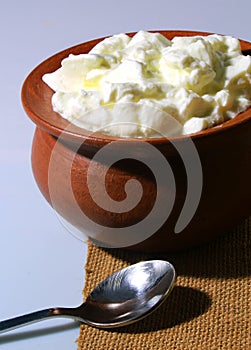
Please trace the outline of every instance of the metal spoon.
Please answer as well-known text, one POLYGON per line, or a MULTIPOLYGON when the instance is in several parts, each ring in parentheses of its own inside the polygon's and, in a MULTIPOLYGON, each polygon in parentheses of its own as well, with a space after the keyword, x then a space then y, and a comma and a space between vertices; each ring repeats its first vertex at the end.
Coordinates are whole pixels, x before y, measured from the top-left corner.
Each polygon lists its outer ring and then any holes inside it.
POLYGON ((75 319, 91 326, 102 328, 110 328, 124 326, 137 321, 145 317, 163 302, 172 290, 176 277, 175 269, 169 262, 161 260, 152 260, 150 261, 140 262, 118 271, 111 275, 103 281, 92 291, 83 304, 75 308, 64 308, 58 307, 41 310, 0 322, 0 333, 14 329, 18 327, 53 317, 66 317, 75 319))

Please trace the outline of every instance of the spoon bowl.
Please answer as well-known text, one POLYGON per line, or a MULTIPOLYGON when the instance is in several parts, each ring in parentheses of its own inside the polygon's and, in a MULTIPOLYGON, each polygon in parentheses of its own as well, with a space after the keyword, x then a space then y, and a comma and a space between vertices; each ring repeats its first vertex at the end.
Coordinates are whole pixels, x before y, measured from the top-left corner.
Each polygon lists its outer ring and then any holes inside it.
POLYGON ((53 317, 65 317, 72 318, 94 327, 103 328, 113 328, 127 325, 137 321, 145 317, 159 306, 167 297, 170 293, 175 283, 176 275, 173 265, 166 261, 160 260, 152 260, 137 263, 128 267, 119 270, 104 280, 92 291, 83 304, 75 308, 63 308, 59 307, 42 310, 0 322, 0 333, 14 329, 18 327, 53 317))

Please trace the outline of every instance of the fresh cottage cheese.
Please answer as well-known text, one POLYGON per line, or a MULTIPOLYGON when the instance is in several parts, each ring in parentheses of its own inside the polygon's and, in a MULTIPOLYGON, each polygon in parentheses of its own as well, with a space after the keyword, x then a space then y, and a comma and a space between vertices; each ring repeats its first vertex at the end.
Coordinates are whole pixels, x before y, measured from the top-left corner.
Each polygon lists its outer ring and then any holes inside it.
POLYGON ((242 56, 239 41, 233 37, 216 35, 184 37, 176 37, 170 41, 159 33, 152 33, 140 31, 131 38, 125 34, 119 34, 105 39, 96 45, 88 54, 72 55, 62 61, 62 65, 57 71, 43 75, 43 79, 55 92, 52 98, 53 109, 62 116, 74 124, 85 129, 123 137, 148 137, 169 136, 194 133, 219 124, 235 116, 246 109, 251 105, 251 56, 242 56))

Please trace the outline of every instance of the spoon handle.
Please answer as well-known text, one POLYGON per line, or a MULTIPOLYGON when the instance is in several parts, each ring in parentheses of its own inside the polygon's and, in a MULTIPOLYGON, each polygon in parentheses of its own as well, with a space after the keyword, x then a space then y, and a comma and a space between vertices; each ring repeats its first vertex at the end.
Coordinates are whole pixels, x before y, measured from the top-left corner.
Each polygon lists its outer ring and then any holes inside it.
POLYGON ((76 319, 80 319, 73 311, 77 310, 77 308, 73 309, 67 308, 49 308, 44 310, 36 311, 31 313, 16 317, 6 320, 0 322, 0 333, 6 332, 20 327, 26 325, 41 321, 45 319, 51 318, 54 317, 68 317, 76 319))

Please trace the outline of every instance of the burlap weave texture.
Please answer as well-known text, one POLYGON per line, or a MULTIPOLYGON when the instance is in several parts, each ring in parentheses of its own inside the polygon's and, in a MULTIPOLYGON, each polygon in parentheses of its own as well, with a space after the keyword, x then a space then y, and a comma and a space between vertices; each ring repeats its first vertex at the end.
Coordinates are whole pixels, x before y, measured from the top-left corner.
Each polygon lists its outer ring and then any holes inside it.
POLYGON ((173 349, 178 350, 215 349, 251 349, 251 218, 247 220, 231 232, 204 246, 181 253, 169 254, 145 254, 113 249, 107 250, 89 244, 86 268, 86 279, 84 291, 85 296, 102 280, 118 269, 139 261, 155 258, 165 259, 169 261, 175 266, 178 276, 176 285, 168 299, 163 305, 152 314, 140 322, 119 329, 107 330, 95 329, 85 325, 81 326, 78 342, 78 350, 152 350, 173 349))

